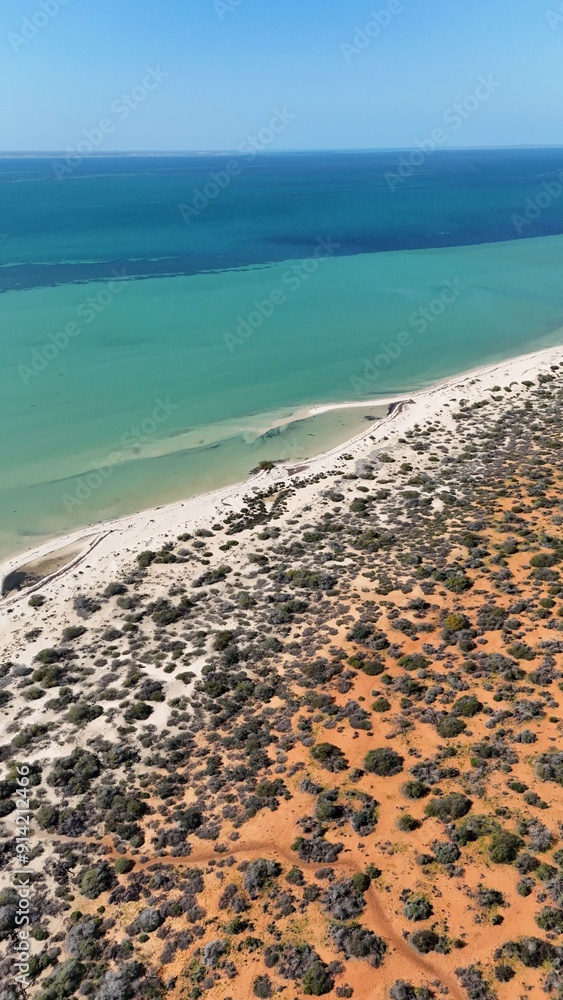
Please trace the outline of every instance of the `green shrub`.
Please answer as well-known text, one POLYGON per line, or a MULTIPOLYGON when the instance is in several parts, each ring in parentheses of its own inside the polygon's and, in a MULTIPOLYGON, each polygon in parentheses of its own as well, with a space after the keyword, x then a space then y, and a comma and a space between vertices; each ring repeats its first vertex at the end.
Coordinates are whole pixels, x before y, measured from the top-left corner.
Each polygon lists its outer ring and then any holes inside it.
POLYGON ((57 966, 56 970, 43 981, 43 989, 37 995, 37 1000, 65 1000, 76 995, 77 990, 86 973, 86 967, 76 959, 71 959, 57 966))
POLYGON ((363 894, 367 891, 371 883, 371 879, 369 875, 361 872, 357 872, 352 877, 351 881, 355 892, 363 894))
POLYGON ((153 562, 156 557, 156 553, 150 550, 143 550, 137 557, 137 561, 140 568, 147 568, 153 562))
POLYGON ((49 689, 60 685, 64 682, 65 670, 60 664, 53 664, 51 665, 43 665, 33 672, 32 679, 34 682, 39 683, 45 688, 49 689))
POLYGON ((413 932, 409 937, 409 942, 416 951, 421 954, 427 954, 435 950, 440 940, 438 934, 431 930, 422 930, 413 932))
POLYGON ((57 827, 59 815, 59 811, 56 806, 48 804, 44 804, 37 809, 34 814, 35 819, 41 828, 50 832, 54 832, 57 827))
POLYGON ((403 758, 395 751, 388 748, 378 748, 368 752, 364 761, 364 769, 369 773, 375 774, 379 776, 392 776, 400 773, 403 769, 403 758))
POLYGON ((63 658, 63 653, 61 650, 54 648, 46 648, 41 650, 35 655, 34 660, 44 664, 51 664, 56 663, 63 658))
POLYGON ((535 568, 546 568, 554 565, 559 561, 555 553, 543 552, 533 556, 530 560, 530 565, 535 568))
POLYGON ((437 723, 436 728, 438 733, 442 738, 447 739, 454 738, 458 736, 467 728, 465 723, 461 720, 452 715, 448 715, 437 723))
POLYGON ((348 769, 348 763, 341 749, 330 743, 324 742, 314 746, 311 751, 311 756, 324 768, 330 772, 336 772, 348 769))
POLYGON ((528 644, 521 642, 517 642, 508 647, 507 650, 508 655, 517 660, 532 660, 536 657, 536 653, 531 648, 528 644))
POLYGON ((563 910, 555 907, 544 907, 535 917, 535 921, 540 928, 546 931, 553 932, 559 935, 563 933, 563 910))
POLYGON ((397 827, 401 832, 411 832, 417 829, 421 826, 421 822, 406 812, 398 818, 397 827))
POLYGON ((50 728, 48 725, 40 723, 33 723, 24 727, 20 731, 14 738, 12 742, 13 746, 20 748, 26 747, 35 739, 40 738, 48 733, 50 728))
POLYGON ((446 822, 462 818, 470 811, 472 804, 471 800, 461 793, 456 792, 452 792, 440 797, 434 797, 427 804, 424 810, 427 816, 434 817, 446 822))
POLYGON ((322 962, 316 961, 308 968, 303 977, 302 984, 303 993, 306 995, 319 996, 327 994, 332 990, 334 983, 325 965, 322 962))
POLYGON ((403 656, 397 661, 399 666, 406 670, 424 670, 429 666, 431 661, 421 654, 409 654, 403 656))
POLYGON ((559 751, 551 751, 540 755, 537 759, 535 768, 537 776, 543 781, 551 781, 563 786, 563 752, 559 751))
POLYGON ((435 571, 433 574, 435 580, 443 585, 448 590, 453 593, 461 594, 472 588, 473 584, 462 568, 454 568, 446 571, 435 571))
POLYGON ((128 721, 143 721, 149 718, 153 712, 153 708, 145 702, 135 702, 128 708, 124 714, 124 718, 128 721))
POLYGON ((103 714, 103 708, 99 705, 91 705, 84 702, 78 702, 69 709, 66 716, 67 721, 75 725, 79 725, 83 726, 99 717, 103 714))
POLYGON ((407 798, 413 800, 418 800, 424 798, 429 794, 430 790, 429 786, 422 781, 413 779, 405 783, 401 788, 402 793, 407 798))
POLYGON ((81 636, 86 633, 86 628, 83 626, 69 626, 65 628, 64 627, 62 635, 64 641, 70 641, 81 636))
POLYGON ((267 975, 258 975, 254 981, 253 986, 253 995, 261 1000, 269 1000, 273 994, 271 980, 267 975))
POLYGON ((374 701, 372 707, 373 711, 379 713, 383 713, 389 711, 391 707, 390 702, 384 697, 380 697, 374 701))
POLYGON ((492 833, 489 843, 489 856, 494 863, 503 864, 511 864, 516 858, 524 843, 521 838, 502 829, 498 829, 492 833))
POLYGON ((119 596, 123 595, 127 592, 127 588, 124 584, 117 582, 112 582, 107 585, 103 592, 103 596, 108 598, 114 596, 119 596))
POLYGON ((362 643, 372 635, 374 631, 374 626, 370 624, 362 622, 357 622, 346 635, 347 641, 362 643))
POLYGON ((88 789, 92 780, 100 773, 100 762, 97 757, 85 750, 76 748, 70 756, 55 760, 53 768, 48 779, 48 783, 56 787, 61 787, 66 795, 75 795, 84 794, 88 789))
POLYGON ((286 881, 293 885, 299 886, 304 885, 304 876, 302 870, 297 866, 292 866, 285 876, 286 881))
POLYGON ((23 693, 23 696, 26 701, 33 701, 38 700, 45 695, 45 691, 41 688, 34 686, 32 686, 25 689, 23 693))
POLYGON ((216 634, 213 640, 213 649, 220 652, 223 651, 229 647, 235 638, 235 634, 233 631, 223 630, 216 634))
POLYGON ((501 963, 495 967, 494 971, 495 977, 497 981, 505 983, 510 981, 515 975, 514 970, 509 966, 505 964, 501 963))
POLYGON ((511 780, 507 782, 508 788, 517 793, 522 794, 528 790, 528 786, 524 783, 517 780, 511 780))
POLYGON ((89 869, 82 874, 79 885, 81 893, 89 899, 95 899, 102 893, 110 888, 114 881, 111 870, 107 863, 103 862, 98 865, 89 869))
POLYGON ((403 905, 403 915, 408 919, 414 922, 429 919, 433 913, 433 908, 430 902, 423 895, 414 895, 403 905))
POLYGON ((362 659, 358 661, 358 668, 368 676, 378 676, 382 674, 384 670, 384 665, 377 659, 367 660, 362 659))
POLYGON ((481 701, 479 701, 475 695, 466 695, 457 700, 451 708, 451 714, 457 717, 461 716, 470 718, 482 711, 483 705, 481 701))
POLYGON ((193 587, 211 586, 223 582, 232 571, 231 567, 227 565, 221 565, 215 568, 207 570, 193 582, 193 587))
POLYGON ((114 866, 114 870, 116 874, 126 874, 130 872, 134 867, 134 860, 123 857, 120 857, 115 861, 114 866))

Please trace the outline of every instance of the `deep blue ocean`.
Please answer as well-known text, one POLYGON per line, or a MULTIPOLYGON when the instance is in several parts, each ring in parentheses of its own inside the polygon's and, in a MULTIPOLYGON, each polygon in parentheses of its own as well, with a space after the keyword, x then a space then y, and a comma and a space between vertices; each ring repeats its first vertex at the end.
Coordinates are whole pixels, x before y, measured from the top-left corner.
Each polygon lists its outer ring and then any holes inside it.
POLYGON ((291 154, 92 157, 66 163, 65 156, 34 159, 0 159, 0 266, 0 290, 21 289, 80 281, 98 281, 110 278, 115 270, 132 278, 183 275, 309 257, 320 238, 330 236, 338 243, 337 256, 406 250, 454 247, 563 233, 563 197, 553 199, 548 209, 519 233, 512 218, 563 171, 563 149, 435 151, 418 166, 400 167, 411 155, 409 151, 300 153, 291 154), (238 171, 232 175, 225 167, 234 162, 238 171))

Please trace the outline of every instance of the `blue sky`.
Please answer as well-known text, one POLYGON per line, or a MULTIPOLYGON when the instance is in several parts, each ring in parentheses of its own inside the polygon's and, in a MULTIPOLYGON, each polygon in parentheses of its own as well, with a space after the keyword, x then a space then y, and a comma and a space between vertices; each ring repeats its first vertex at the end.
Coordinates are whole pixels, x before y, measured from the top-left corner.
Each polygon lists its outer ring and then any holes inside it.
POLYGON ((444 132, 443 146, 562 145, 561 96, 563 77, 563 0, 281 0, 49 0, 3 0, 0 15, 0 139, 1 150, 74 150, 80 142, 90 142, 98 151, 235 149, 261 131, 268 149, 361 148, 411 147, 428 139, 437 128, 444 132), (271 139, 268 130, 272 117, 280 112, 283 122, 271 139), (461 104, 461 125, 455 127, 454 105, 461 104))

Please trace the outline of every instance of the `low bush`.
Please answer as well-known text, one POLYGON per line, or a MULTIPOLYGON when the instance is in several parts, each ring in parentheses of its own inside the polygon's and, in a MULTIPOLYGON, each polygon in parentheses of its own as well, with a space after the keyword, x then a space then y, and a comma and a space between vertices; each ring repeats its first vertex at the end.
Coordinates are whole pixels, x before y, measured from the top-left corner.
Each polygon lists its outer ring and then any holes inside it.
POLYGON ((542 930, 553 932, 559 935, 563 933, 563 909, 552 907, 544 907, 535 917, 535 922, 542 930))
POLYGON ((114 882, 114 876, 110 867, 105 861, 85 871, 80 878, 79 885, 81 893, 89 899, 95 899, 102 893, 110 888, 114 882))
POLYGON ((384 941, 373 932, 356 923, 352 923, 344 926, 333 924, 328 928, 331 939, 337 950, 343 952, 346 958, 362 958, 368 960, 373 968, 379 968, 387 951, 387 947, 384 941))
POLYGON ((305 973, 302 980, 302 989, 304 994, 308 996, 319 996, 327 994, 333 989, 334 981, 330 975, 325 965, 321 962, 317 961, 309 967, 305 973))
POLYGON ((537 775, 541 780, 553 782, 563 786, 563 751, 552 751, 540 755, 537 760, 535 769, 537 775))
POLYGON ((439 935, 433 931, 428 929, 424 929, 412 933, 409 937, 409 942, 416 951, 421 954, 427 954, 435 950, 439 942, 439 935))
POLYGON ((481 701, 479 701, 475 695, 466 695, 457 700, 451 708, 451 714, 457 717, 461 716, 470 718, 482 711, 483 705, 481 701))
POLYGON ((403 905, 403 915, 408 919, 414 922, 429 919, 433 913, 433 908, 430 902, 423 895, 414 895, 403 905))
POLYGON ((403 832, 412 832, 421 826, 421 822, 407 812, 406 814, 401 815, 397 821, 397 829, 403 832))
POLYGON ((311 751, 311 756, 326 770, 334 773, 348 769, 348 763, 342 750, 336 746, 328 742, 324 742, 314 746, 311 751))
POLYGON ((399 773, 403 770, 403 758, 396 751, 386 748, 379 748, 368 752, 364 761, 364 768, 368 773, 375 774, 382 777, 395 775, 399 773))
POLYGON ((401 787, 401 791, 406 798, 413 800, 418 800, 424 798, 430 793, 430 787, 420 780, 410 780, 401 787))
POLYGON ((466 725, 462 720, 451 715, 448 715, 437 723, 436 728, 439 735, 444 739, 454 738, 461 734, 466 729, 466 725))
POLYGON ((503 864, 510 864, 514 862, 519 852, 524 845, 523 840, 516 835, 501 829, 493 831, 489 843, 489 854, 490 858, 494 863, 503 864))
POLYGON ((440 797, 433 798, 426 805, 424 810, 427 816, 437 818, 445 822, 463 818, 470 810, 472 806, 472 801, 460 792, 452 792, 440 797))

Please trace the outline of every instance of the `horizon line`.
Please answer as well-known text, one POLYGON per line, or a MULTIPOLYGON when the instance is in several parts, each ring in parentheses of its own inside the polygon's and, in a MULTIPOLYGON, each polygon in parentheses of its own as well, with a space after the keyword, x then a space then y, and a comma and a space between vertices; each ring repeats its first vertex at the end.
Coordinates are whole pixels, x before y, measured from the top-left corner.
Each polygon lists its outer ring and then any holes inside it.
MULTIPOLYGON (((119 157, 152 156, 152 157, 183 156, 244 155, 239 149, 223 148, 225 149, 172 149, 144 150, 140 149, 122 150, 110 150, 80 154, 80 160, 90 160, 119 157)), ((256 151, 255 156, 276 156, 292 154, 337 153, 387 153, 411 151, 415 146, 398 146, 394 147, 322 147, 256 151)), ((446 149, 437 149, 432 152, 451 154, 459 152, 517 150, 563 149, 563 144, 509 144, 504 145, 490 145, 462 146, 446 149)), ((0 159, 35 158, 76 156, 72 150, 45 149, 43 150, 16 150, 0 151, 0 159)))

